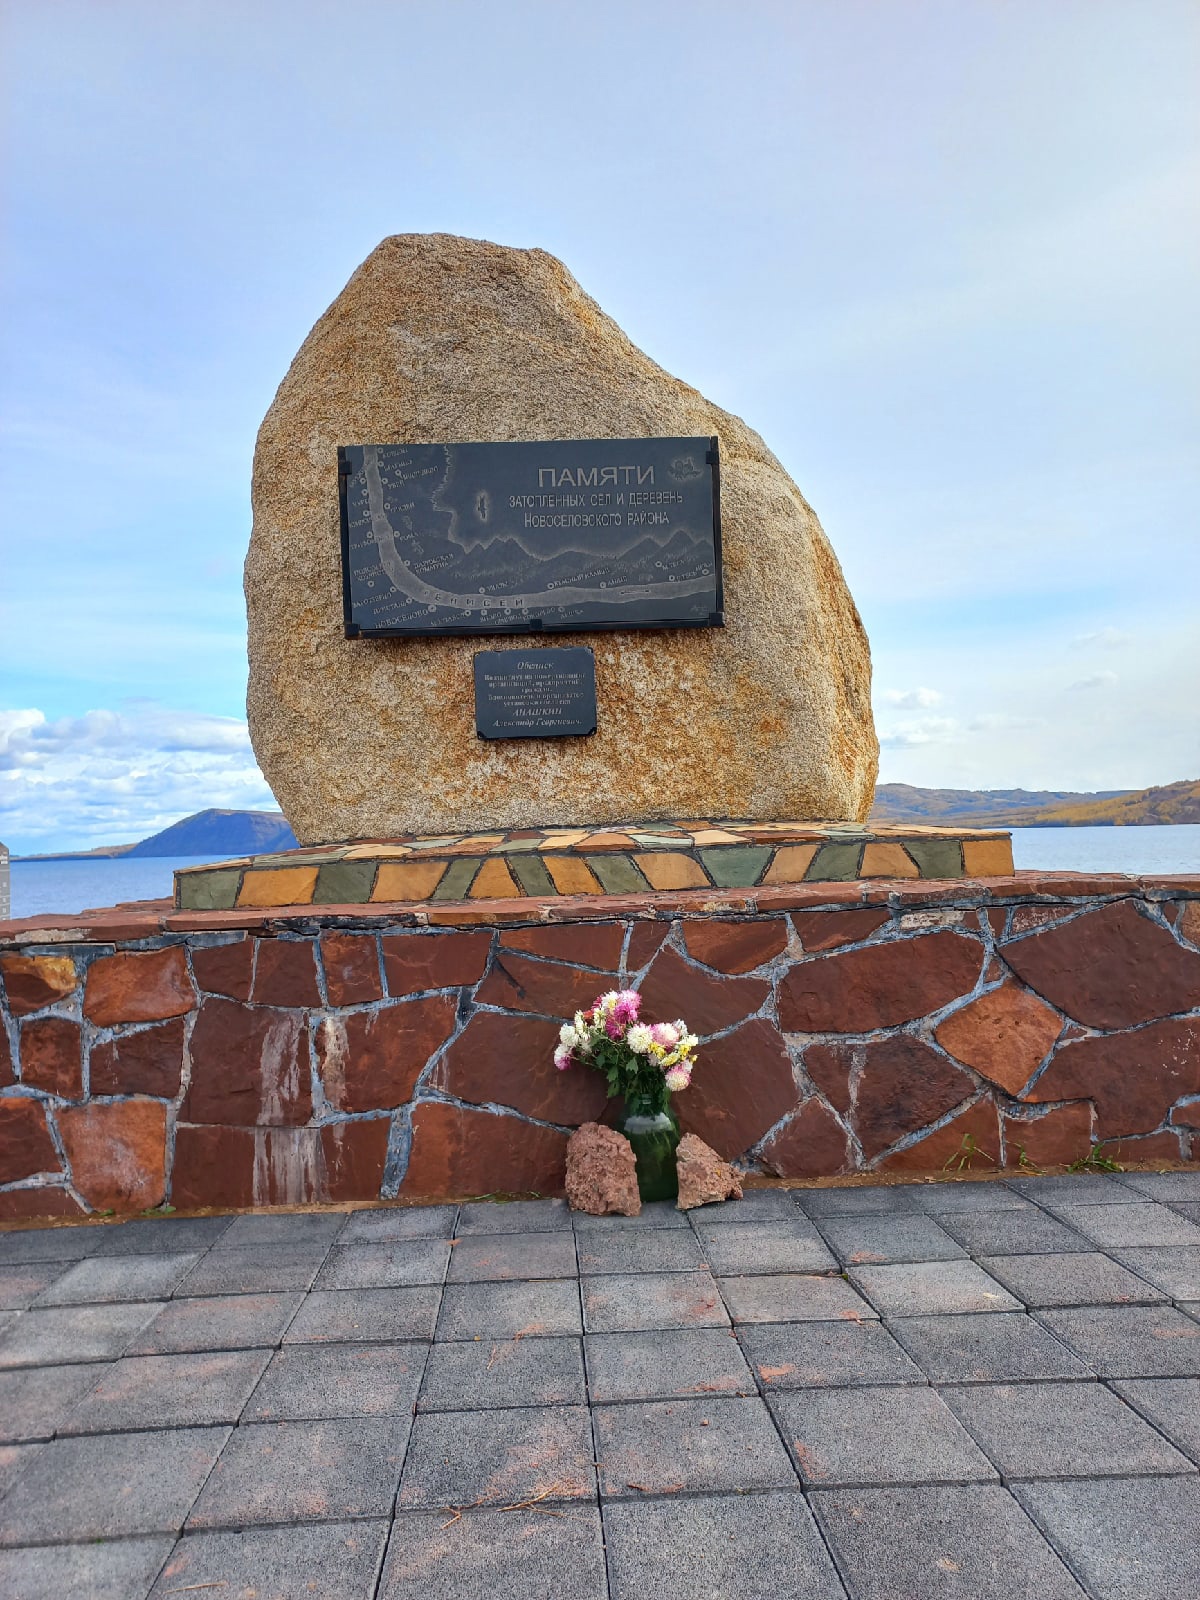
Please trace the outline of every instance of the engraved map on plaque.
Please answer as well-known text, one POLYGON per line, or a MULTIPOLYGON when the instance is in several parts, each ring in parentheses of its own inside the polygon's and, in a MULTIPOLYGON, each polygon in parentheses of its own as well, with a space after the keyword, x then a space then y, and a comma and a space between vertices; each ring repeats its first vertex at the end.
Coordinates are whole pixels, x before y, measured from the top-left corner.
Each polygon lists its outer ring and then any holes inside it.
POLYGON ((723 625, 717 440, 713 437, 622 440, 344 446, 338 449, 346 636, 429 635, 723 625))

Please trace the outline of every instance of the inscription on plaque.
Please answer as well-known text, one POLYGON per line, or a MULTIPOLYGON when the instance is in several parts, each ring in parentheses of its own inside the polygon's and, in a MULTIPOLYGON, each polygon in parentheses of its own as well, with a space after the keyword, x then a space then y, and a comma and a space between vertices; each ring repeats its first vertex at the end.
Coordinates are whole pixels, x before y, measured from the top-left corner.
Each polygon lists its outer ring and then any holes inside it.
POLYGON ((344 619, 346 636, 433 635, 723 625, 718 450, 715 436, 623 440, 343 446, 338 451, 341 518, 344 619))
POLYGON ((595 733, 597 718, 594 655, 587 647, 477 652, 474 658, 476 724, 478 736, 488 739, 585 736, 595 733))

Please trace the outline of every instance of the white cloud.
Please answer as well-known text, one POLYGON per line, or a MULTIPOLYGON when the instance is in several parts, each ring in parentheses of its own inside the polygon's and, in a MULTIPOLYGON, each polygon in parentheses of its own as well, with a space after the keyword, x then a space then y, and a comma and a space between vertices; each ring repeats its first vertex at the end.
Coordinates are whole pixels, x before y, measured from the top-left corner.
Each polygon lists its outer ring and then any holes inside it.
POLYGON ((938 691, 927 687, 918 687, 910 690, 888 690, 883 693, 883 700, 890 706, 908 709, 929 708, 941 703, 945 697, 938 691))
POLYGON ((952 742, 958 734, 958 724, 954 719, 942 717, 913 718, 879 734, 882 748, 904 749, 933 744, 944 744, 952 742))
POLYGON ((236 809, 274 808, 272 795, 256 765, 244 720, 173 710, 150 700, 134 700, 117 710, 101 709, 52 721, 36 708, 0 711, 0 816, 6 844, 22 852, 86 847, 135 841, 191 813, 211 806, 236 809))
POLYGON ((1082 650, 1095 648, 1110 650, 1126 648, 1133 643, 1134 635, 1111 626, 1077 635, 1070 640, 1071 649, 1082 650))
POLYGON ((1074 691, 1088 691, 1106 689, 1115 686, 1118 681, 1117 674, 1111 671, 1103 671, 1073 682, 1068 687, 1074 691))

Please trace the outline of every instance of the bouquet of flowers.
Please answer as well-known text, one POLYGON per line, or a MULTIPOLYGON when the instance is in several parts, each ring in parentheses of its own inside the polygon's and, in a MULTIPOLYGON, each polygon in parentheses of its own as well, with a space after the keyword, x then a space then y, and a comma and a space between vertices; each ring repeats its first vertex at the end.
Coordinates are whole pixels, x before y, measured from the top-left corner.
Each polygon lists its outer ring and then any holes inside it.
POLYGON ((572 1022, 563 1025, 554 1055, 555 1065, 562 1071, 578 1064, 591 1066, 606 1075, 609 1097, 622 1096, 630 1113, 653 1116, 665 1111, 670 1094, 689 1087, 698 1040, 682 1019, 672 1022, 646 1023, 639 1020, 642 997, 636 990, 610 991, 598 997, 589 1010, 577 1012, 572 1022))

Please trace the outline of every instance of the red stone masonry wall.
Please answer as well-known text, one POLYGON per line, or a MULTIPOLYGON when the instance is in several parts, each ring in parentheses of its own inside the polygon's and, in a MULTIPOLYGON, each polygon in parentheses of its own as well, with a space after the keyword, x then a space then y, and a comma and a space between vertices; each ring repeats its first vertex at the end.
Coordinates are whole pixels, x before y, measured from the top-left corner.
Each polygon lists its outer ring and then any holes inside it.
POLYGON ((171 1205, 177 1209, 561 1190, 569 1129, 606 1113, 601 1079, 583 1070, 559 1074, 550 1062, 559 1020, 614 985, 639 986, 651 1017, 684 1016, 705 1041, 691 1089, 675 1099, 682 1122, 726 1156, 762 1173, 799 1178, 866 1170, 940 1171, 946 1167, 1069 1163, 1099 1142, 1124 1161, 1200 1159, 1200 880, 1020 874, 990 881, 826 883, 719 895, 703 891, 622 898, 197 913, 150 905, 0 925, 0 1220, 171 1205))

